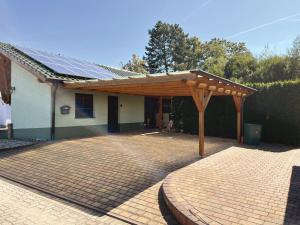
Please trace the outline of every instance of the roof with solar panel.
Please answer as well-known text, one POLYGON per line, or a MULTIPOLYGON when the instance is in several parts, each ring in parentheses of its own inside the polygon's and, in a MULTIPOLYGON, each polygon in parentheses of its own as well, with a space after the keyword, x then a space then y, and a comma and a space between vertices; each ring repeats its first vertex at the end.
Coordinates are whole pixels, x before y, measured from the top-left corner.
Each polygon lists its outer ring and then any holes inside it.
POLYGON ((233 85, 234 88, 239 87, 240 89, 244 89, 252 93, 257 90, 241 84, 236 83, 221 77, 214 75, 202 70, 194 70, 174 72, 153 74, 141 74, 124 70, 76 59, 32 49, 10 45, 11 44, 0 43, 0 52, 2 54, 26 68, 38 76, 42 80, 47 79, 64 81, 65 85, 70 87, 74 86, 75 87, 82 85, 96 85, 97 87, 115 84, 120 85, 126 83, 131 83, 131 84, 151 81, 161 82, 164 78, 166 82, 172 80, 181 81, 180 85, 182 85, 182 81, 186 81, 187 78, 204 77, 210 81, 213 81, 227 86, 233 85))
POLYGON ((57 54, 48 53, 43 51, 22 47, 12 45, 0 42, 0 52, 8 57, 13 59, 18 62, 24 64, 44 76, 48 79, 67 80, 75 81, 78 80, 108 80, 117 79, 134 76, 140 76, 140 74, 133 72, 107 66, 67 57, 57 54))

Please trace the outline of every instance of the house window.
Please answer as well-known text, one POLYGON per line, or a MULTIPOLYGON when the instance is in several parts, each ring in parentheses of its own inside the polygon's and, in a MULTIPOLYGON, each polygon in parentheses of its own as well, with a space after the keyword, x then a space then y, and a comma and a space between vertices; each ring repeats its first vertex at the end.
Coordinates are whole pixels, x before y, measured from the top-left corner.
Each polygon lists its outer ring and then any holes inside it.
POLYGON ((75 97, 75 118, 93 118, 93 95, 89 94, 77 94, 76 92, 75 97))

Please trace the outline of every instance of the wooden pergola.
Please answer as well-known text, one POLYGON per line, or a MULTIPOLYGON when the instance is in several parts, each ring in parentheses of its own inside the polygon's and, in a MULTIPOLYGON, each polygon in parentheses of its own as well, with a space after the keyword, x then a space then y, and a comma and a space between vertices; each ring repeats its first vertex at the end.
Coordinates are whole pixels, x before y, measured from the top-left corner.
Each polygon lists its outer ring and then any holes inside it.
POLYGON ((254 93, 256 90, 252 88, 239 84, 201 70, 194 70, 190 71, 174 72, 166 74, 153 74, 120 78, 116 79, 102 80, 96 80, 76 81, 72 82, 66 81, 63 83, 65 88, 99 92, 120 93, 133 95, 150 96, 156 96, 160 97, 165 96, 192 96, 199 113, 199 152, 200 156, 204 156, 204 120, 205 110, 212 96, 233 96, 234 101, 237 113, 237 141, 241 143, 241 134, 243 119, 243 104, 246 97, 254 93))

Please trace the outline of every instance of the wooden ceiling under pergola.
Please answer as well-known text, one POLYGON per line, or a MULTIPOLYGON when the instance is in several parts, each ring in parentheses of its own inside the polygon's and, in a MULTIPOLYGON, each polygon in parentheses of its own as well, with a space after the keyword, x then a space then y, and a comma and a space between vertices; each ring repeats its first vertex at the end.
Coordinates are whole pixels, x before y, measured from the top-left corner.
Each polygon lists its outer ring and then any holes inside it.
POLYGON ((237 138, 238 142, 241 142, 241 130, 243 117, 242 114, 243 104, 246 97, 254 93, 256 90, 252 88, 242 85, 206 72, 199 70, 193 70, 191 71, 174 72, 167 74, 153 74, 120 78, 107 80, 97 80, 75 81, 71 82, 67 81, 64 82, 64 87, 70 89, 76 89, 97 92, 120 93, 124 94, 148 96, 192 96, 199 113, 199 152, 200 156, 204 156, 204 113, 211 97, 212 96, 233 96, 234 101, 237 113, 237 138))

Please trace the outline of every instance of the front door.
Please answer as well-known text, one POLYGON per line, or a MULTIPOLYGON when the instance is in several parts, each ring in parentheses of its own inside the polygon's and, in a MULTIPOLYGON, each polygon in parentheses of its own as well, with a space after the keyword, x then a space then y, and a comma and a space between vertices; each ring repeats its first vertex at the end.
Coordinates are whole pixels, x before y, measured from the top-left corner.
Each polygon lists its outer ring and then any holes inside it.
POLYGON ((118 132, 119 130, 118 113, 118 97, 116 96, 108 96, 108 131, 111 132, 118 132))
POLYGON ((154 97, 145 97, 145 120, 146 128, 152 128, 150 129, 156 128, 156 117, 158 110, 158 98, 154 97))

